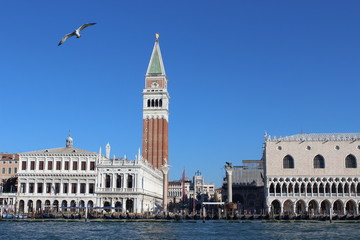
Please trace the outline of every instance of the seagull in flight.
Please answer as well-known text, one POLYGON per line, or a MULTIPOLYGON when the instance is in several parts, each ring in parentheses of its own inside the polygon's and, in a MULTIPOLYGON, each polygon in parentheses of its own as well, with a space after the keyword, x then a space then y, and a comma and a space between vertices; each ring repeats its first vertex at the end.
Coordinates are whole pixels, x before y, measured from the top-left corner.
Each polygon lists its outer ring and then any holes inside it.
POLYGON ((58 45, 59 46, 65 42, 69 37, 76 36, 78 38, 80 38, 81 37, 80 32, 81 31, 87 27, 90 26, 97 24, 95 23, 86 23, 88 24, 84 24, 74 31, 73 32, 66 35, 62 38, 58 45))

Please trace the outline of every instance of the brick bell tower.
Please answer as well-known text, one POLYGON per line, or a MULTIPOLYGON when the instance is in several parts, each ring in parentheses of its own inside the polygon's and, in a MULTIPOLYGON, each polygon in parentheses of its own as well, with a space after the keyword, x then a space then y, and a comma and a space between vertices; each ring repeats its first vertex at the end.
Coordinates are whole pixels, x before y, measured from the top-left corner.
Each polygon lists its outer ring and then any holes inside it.
POLYGON ((159 35, 156 33, 156 39, 151 56, 145 77, 145 88, 143 91, 143 138, 142 143, 143 157, 156 168, 160 170, 162 165, 168 162, 168 128, 169 106, 169 101, 170 97, 167 90, 167 84, 168 80, 166 76, 160 49, 159 40, 158 41, 159 35))

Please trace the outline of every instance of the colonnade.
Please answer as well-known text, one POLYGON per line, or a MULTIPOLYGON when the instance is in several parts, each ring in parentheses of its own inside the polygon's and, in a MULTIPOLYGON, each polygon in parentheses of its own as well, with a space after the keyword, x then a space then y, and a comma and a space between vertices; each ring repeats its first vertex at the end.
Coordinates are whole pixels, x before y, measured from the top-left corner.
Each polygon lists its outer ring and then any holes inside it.
POLYGON ((329 215, 331 210, 334 214, 345 215, 345 214, 358 215, 359 214, 360 196, 360 183, 358 178, 347 177, 295 177, 277 177, 268 179, 266 191, 267 199, 268 211, 276 214, 319 215, 329 215))
POLYGON ((358 178, 317 178, 291 178, 274 178, 269 180, 267 190, 267 196, 295 196, 316 197, 320 196, 337 197, 343 197, 360 196, 360 183, 358 178))
POLYGON ((101 173, 99 174, 98 175, 98 187, 102 189, 115 189, 113 188, 120 189, 127 189, 138 188, 139 186, 135 185, 138 183, 137 178, 137 174, 121 173, 122 174, 116 173, 101 173))
POLYGON ((30 200, 25 198, 23 199, 21 198, 17 201, 16 206, 19 212, 22 213, 56 212, 63 211, 61 212, 70 211, 74 211, 78 208, 78 211, 85 211, 85 207, 92 208, 94 207, 94 203, 95 199, 89 200, 67 199, 62 198, 56 199, 39 199, 35 200, 31 199, 30 200))
POLYGON ((308 215, 310 216, 321 215, 325 216, 330 214, 330 208, 333 214, 342 215, 359 215, 360 201, 355 199, 292 199, 279 199, 269 199, 270 203, 271 202, 269 210, 268 208, 269 213, 285 215, 290 215, 294 214, 299 215, 308 215))

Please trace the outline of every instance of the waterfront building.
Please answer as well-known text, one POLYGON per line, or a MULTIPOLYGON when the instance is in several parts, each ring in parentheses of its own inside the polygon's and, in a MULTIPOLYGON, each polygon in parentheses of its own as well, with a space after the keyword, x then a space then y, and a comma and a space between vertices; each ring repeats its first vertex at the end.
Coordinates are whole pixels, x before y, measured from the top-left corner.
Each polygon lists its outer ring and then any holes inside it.
MULTIPOLYGON (((0 192, 3 192, 3 183, 10 178, 12 178, 16 176, 18 170, 19 162, 19 155, 17 154, 0 153, 0 192)), ((12 192, 12 189, 7 189, 4 191, 8 191, 12 192)), ((16 186, 12 186, 14 187, 14 192, 16 186)))
POLYGON ((224 178, 222 189, 222 197, 224 201, 228 202, 232 202, 237 204, 237 209, 242 213, 262 213, 264 208, 264 203, 265 199, 264 194, 263 168, 262 160, 242 160, 243 165, 239 166, 232 166, 232 174, 224 178), (228 186, 228 177, 231 177, 232 199, 229 201, 228 186))
POLYGON ((215 202, 220 202, 224 201, 222 199, 222 190, 223 192, 222 187, 219 188, 216 188, 215 191, 215 202))
POLYGON ((0 205, 3 211, 14 210, 14 206, 16 201, 17 191, 17 186, 16 175, 19 168, 19 154, 0 153, 0 205))
POLYGON ((17 201, 19 211, 25 213, 57 211, 71 209, 77 209, 99 207, 107 211, 129 213, 155 212, 161 209, 163 185, 163 176, 161 172, 143 159, 139 152, 135 160, 130 160, 126 158, 118 158, 110 159, 110 143, 106 147, 106 157, 99 153, 91 152, 73 147, 73 139, 69 136, 66 140, 66 147, 21 153, 20 160, 21 167, 18 174, 19 187, 17 201))
POLYGON ((141 156, 140 151, 134 161, 126 158, 118 158, 110 159, 108 153, 104 156, 99 156, 99 162, 97 166, 98 178, 96 190, 97 198, 96 206, 110 207, 116 211, 121 212, 135 213, 154 212, 161 210, 163 185, 163 175, 160 170, 156 169, 141 156))
POLYGON ((73 139, 69 136, 66 140, 66 147, 47 149, 38 151, 28 152, 19 154, 20 168, 18 172, 18 191, 17 202, 19 211, 27 213, 38 212, 52 210, 58 211, 62 208, 71 207, 94 207, 96 202, 95 186, 97 177, 96 163, 98 159, 97 153, 75 148, 73 145, 73 139))
POLYGON ((169 199, 169 203, 178 203, 182 201, 190 201, 194 200, 203 202, 204 201, 209 201, 214 199, 215 195, 215 187, 214 183, 206 183, 200 171, 197 171, 193 177, 193 182, 189 178, 185 178, 177 181, 173 181, 169 182, 169 191, 168 195, 169 199))
POLYGON ((266 210, 270 213, 289 215, 295 214, 300 215, 312 215, 323 214, 328 215, 331 209, 333 213, 340 215, 347 214, 359 215, 360 193, 360 171, 357 162, 360 158, 360 133, 333 133, 327 134, 321 133, 319 134, 300 134, 284 137, 271 137, 265 133, 264 152, 264 170, 265 184, 266 210))
POLYGON ((204 178, 204 177, 199 170, 197 171, 196 171, 194 176, 193 177, 193 185, 192 190, 193 188, 193 193, 189 192, 189 196, 191 197, 194 196, 196 200, 207 201, 211 201, 209 200, 214 199, 215 191, 215 187, 214 183, 205 183, 204 178))
POLYGON ((169 180, 168 191, 168 202, 171 203, 179 203, 184 200, 188 200, 186 199, 190 198, 190 190, 192 187, 192 183, 190 179, 188 178, 184 178, 184 180, 170 181, 169 180))

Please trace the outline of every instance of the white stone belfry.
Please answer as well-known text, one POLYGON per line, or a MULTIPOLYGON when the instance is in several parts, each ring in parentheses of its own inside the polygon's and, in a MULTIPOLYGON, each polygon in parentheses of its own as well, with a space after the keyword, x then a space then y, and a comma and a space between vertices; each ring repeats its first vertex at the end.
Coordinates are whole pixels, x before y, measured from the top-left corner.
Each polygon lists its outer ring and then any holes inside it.
POLYGON ((110 151, 111 147, 109 143, 107 143, 106 148, 106 158, 110 159, 110 151))

